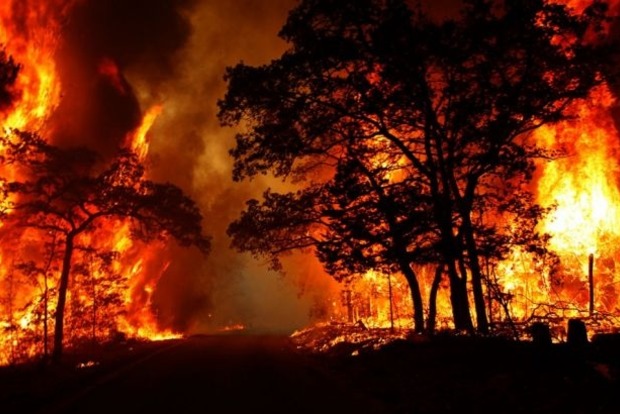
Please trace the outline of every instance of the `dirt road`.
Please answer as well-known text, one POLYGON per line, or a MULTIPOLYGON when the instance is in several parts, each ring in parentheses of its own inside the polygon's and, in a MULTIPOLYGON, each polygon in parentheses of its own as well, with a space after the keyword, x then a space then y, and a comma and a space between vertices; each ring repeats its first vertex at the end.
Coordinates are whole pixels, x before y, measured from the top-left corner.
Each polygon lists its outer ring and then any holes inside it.
POLYGON ((133 413, 240 413, 244 412, 261 413, 379 413, 384 411, 378 402, 360 392, 351 384, 325 369, 316 360, 295 351, 288 338, 273 336, 240 336, 212 336, 194 337, 178 342, 120 368, 69 397, 45 407, 40 413, 133 413))

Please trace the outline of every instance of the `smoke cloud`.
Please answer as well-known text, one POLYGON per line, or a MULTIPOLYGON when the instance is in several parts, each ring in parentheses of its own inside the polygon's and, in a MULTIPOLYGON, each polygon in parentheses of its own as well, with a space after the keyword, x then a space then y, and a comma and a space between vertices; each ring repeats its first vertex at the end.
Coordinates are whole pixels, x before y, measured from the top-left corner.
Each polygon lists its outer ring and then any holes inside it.
POLYGON ((258 180, 248 183, 233 183, 231 172, 232 160, 228 154, 234 143, 234 130, 220 128, 216 115, 216 102, 227 90, 223 78, 225 68, 241 61, 250 64, 263 64, 280 55, 286 46, 277 36, 289 10, 297 3, 293 0, 220 2, 213 0, 113 0, 106 1, 86 0, 74 4, 67 17, 57 58, 64 96, 52 119, 54 142, 60 145, 84 145, 110 156, 130 131, 137 127, 144 112, 154 105, 163 105, 163 110, 150 131, 149 169, 152 180, 175 183, 197 201, 203 212, 205 231, 213 237, 212 253, 206 258, 192 250, 169 245, 165 254, 169 255, 170 264, 159 281, 153 296, 153 303, 162 325, 187 332, 211 332, 227 325, 241 324, 262 331, 288 332, 306 325, 314 296, 333 288, 333 283, 312 258, 300 256, 291 259, 287 277, 282 278, 251 257, 232 251, 225 228, 239 215, 247 199, 259 196, 270 183, 258 180))

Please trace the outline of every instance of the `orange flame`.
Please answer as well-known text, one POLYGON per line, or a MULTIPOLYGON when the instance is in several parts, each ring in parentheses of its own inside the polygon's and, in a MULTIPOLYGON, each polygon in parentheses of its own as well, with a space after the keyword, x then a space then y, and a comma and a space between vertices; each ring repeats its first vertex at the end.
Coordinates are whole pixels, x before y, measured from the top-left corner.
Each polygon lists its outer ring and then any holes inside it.
POLYGON ((149 109, 143 117, 142 121, 138 128, 131 134, 127 137, 128 145, 134 153, 136 153, 141 160, 145 159, 149 150, 149 143, 147 137, 148 133, 159 115, 163 112, 163 105, 155 105, 149 109))
MULTIPOLYGON (((556 206, 539 226, 539 231, 551 234, 550 249, 559 257, 559 266, 550 257, 536 258, 522 251, 514 250, 508 259, 500 263, 488 276, 500 286, 507 308, 492 305, 491 317, 494 321, 503 320, 508 309, 512 318, 523 321, 539 317, 564 321, 568 318, 577 317, 589 319, 591 331, 617 329, 620 313, 620 277, 616 271, 616 259, 620 257, 620 135, 610 111, 617 101, 607 85, 603 85, 592 92, 588 99, 575 103, 571 110, 576 119, 538 129, 534 135, 534 141, 544 148, 565 151, 565 156, 550 162, 541 162, 533 184, 538 203, 545 207, 556 206), (594 312, 590 312, 589 301, 593 300, 594 312), (593 271, 589 258, 593 254, 593 271)), ((385 287, 385 283, 372 274, 368 274, 352 286, 353 291, 348 293, 364 303, 380 303, 377 286, 385 287), (364 283, 371 278, 374 291, 369 291, 364 283)), ((449 327, 450 305, 445 286, 438 297, 438 326, 449 327)), ((370 326, 389 327, 389 318, 384 310, 363 315, 355 309, 355 317, 364 316, 362 320, 370 326)), ((418 269, 422 292, 427 301, 432 278, 428 269, 418 269)), ((593 2, 589 0, 556 0, 580 13, 593 2)), ((345 301, 336 305, 341 319, 347 319, 345 301)), ((620 0, 610 1, 610 8, 616 16, 620 11, 620 0)), ((351 286, 342 289, 345 293, 351 286)))
MULTIPOLYGON (((82 271, 74 271, 72 289, 68 294, 68 327, 67 340, 88 335, 95 339, 109 337, 115 330, 130 336, 156 340, 178 337, 177 333, 160 329, 151 305, 151 295, 169 263, 162 263, 163 246, 145 246, 132 241, 128 224, 110 220, 103 225, 96 237, 87 235, 80 239, 82 243, 101 251, 112 250, 118 254, 109 268, 98 257, 91 257, 85 252, 78 260, 86 269, 82 271), (118 275, 116 279, 111 279, 111 274, 118 275)), ((3 132, 14 129, 36 132, 45 138, 48 131, 52 130, 49 120, 62 99, 62 86, 57 70, 56 54, 63 18, 74 4, 72 0, 36 1, 7 0, 0 2, 0 46, 22 67, 13 88, 16 97, 11 107, 1 114, 0 123, 3 132)), ((53 330, 52 312, 56 304, 55 292, 57 275, 52 270, 45 272, 32 270, 29 277, 14 268, 21 256, 35 257, 43 261, 42 234, 25 230, 14 240, 0 244, 0 366, 42 353, 44 320, 47 313, 48 337, 53 330)), ((125 144, 144 161, 148 156, 149 146, 148 133, 164 106, 158 105, 147 110, 138 128, 127 136, 125 144)), ((119 68, 112 59, 103 57, 98 68, 99 74, 106 79, 120 92, 125 94, 130 92, 119 68)), ((14 180, 18 173, 6 166, 0 166, 0 174, 14 180)))

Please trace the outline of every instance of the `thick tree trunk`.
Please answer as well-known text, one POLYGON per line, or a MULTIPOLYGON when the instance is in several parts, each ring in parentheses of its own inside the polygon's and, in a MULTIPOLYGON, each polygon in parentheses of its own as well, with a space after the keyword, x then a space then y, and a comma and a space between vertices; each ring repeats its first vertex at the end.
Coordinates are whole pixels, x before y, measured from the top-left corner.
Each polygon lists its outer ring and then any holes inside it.
POLYGON ((429 313, 427 321, 427 327, 426 329, 429 334, 434 334, 436 327, 436 321, 437 307, 436 303, 437 297, 438 292, 441 281, 444 265, 438 265, 435 271, 435 275, 432 283, 429 295, 429 313))
POLYGON ((65 250, 63 259, 59 286, 58 295, 58 299, 55 316, 54 345, 52 357, 53 362, 58 363, 62 357, 63 347, 64 319, 64 315, 70 272, 73 249, 74 235, 70 234, 66 236, 65 245, 65 250))
POLYGON ((456 266, 456 262, 462 247, 457 241, 453 231, 451 200, 446 196, 434 192, 435 203, 434 208, 435 217, 439 226, 441 241, 441 245, 443 260, 447 264, 448 275, 450 282, 450 297, 455 329, 462 330, 472 333, 474 332, 473 324, 470 312, 467 291, 467 284, 466 273, 460 278, 456 266))
POLYGON ((461 246, 457 242, 456 238, 453 233, 451 220, 446 217, 442 223, 441 230, 442 244, 444 260, 447 266, 447 272, 450 283, 450 298, 455 329, 462 330, 473 333, 474 329, 470 311, 469 300, 467 290, 467 271, 460 276, 457 267, 457 263, 461 246))
POLYGON ((413 306, 414 330, 416 333, 420 333, 424 332, 424 324, 423 301, 416 275, 410 265, 407 261, 401 260, 400 265, 403 274, 409 285, 410 289, 413 306))
POLYGON ((468 216, 463 217, 463 228, 466 247, 469 258, 469 267, 471 274, 474 303, 476 312, 477 330, 481 333, 485 334, 489 332, 489 328, 486 310, 486 306, 482 284, 482 272, 480 267, 477 247, 473 232, 473 227, 468 216))
POLYGON ((448 274, 450 282, 450 296, 455 327, 458 330, 464 330, 473 334, 474 329, 469 306, 469 302, 467 292, 467 281, 459 276, 457 271, 455 262, 453 261, 448 263, 448 274))

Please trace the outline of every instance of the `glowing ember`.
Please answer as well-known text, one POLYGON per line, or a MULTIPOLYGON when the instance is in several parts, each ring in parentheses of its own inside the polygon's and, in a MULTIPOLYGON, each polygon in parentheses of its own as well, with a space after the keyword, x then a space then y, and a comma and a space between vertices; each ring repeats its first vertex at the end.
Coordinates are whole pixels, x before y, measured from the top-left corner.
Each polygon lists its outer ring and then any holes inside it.
POLYGON ((82 369, 95 367, 99 365, 99 362, 98 362, 90 360, 88 361, 78 363, 76 367, 79 369, 82 369))
POLYGON ((235 324, 231 325, 225 326, 219 330, 222 332, 233 332, 242 331, 246 329, 245 325, 241 324, 235 324))

